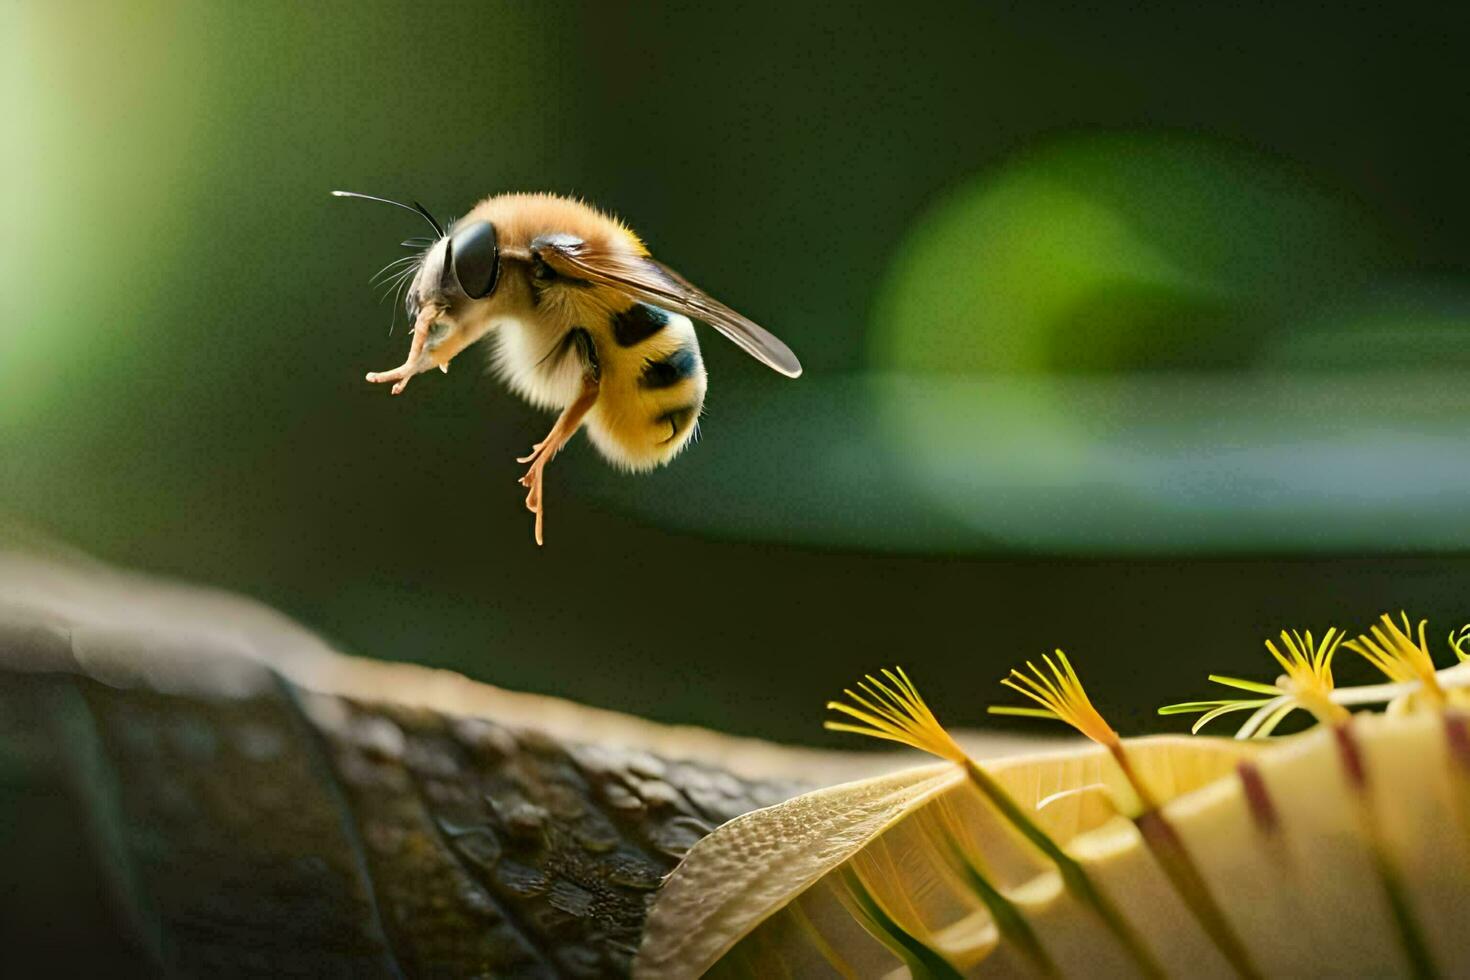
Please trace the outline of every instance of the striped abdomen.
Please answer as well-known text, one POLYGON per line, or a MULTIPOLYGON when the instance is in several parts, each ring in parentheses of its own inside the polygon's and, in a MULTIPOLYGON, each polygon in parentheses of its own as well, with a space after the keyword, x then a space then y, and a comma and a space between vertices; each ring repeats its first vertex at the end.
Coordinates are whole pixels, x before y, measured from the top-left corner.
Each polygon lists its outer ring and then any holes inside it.
POLYGON ((631 470, 646 469, 668 462, 689 442, 696 430, 706 388, 706 376, 693 326, 688 318, 639 302, 609 317, 605 332, 598 339, 601 380, 599 400, 588 418, 588 433, 593 442, 608 459, 631 470))

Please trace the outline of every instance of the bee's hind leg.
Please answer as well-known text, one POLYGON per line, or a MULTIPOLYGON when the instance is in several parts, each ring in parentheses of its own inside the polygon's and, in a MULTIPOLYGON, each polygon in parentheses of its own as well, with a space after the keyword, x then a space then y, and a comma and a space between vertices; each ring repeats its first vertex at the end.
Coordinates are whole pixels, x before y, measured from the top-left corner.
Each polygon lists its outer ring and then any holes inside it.
POLYGON ((576 399, 563 410, 548 435, 534 446, 532 453, 517 460, 531 465, 519 482, 529 490, 526 500, 526 507, 535 514, 535 539, 538 546, 543 544, 543 521, 544 513, 543 494, 544 468, 577 431, 586 415, 596 402, 600 388, 596 377, 589 375, 583 378, 581 390, 576 399))

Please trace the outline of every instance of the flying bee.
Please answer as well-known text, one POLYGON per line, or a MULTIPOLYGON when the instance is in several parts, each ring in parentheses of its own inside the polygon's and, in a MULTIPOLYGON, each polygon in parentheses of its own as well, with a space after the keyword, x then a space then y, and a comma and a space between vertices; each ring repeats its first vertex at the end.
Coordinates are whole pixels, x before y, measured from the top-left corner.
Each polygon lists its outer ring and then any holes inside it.
POLYGON ((634 472, 669 463, 694 437, 708 381, 691 318, 704 321, 777 372, 795 379, 803 369, 793 352, 777 337, 711 297, 653 258, 638 236, 619 221, 579 201, 549 194, 505 194, 486 198, 446 230, 424 207, 338 190, 335 196, 364 198, 418 212, 434 229, 435 237, 420 254, 404 301, 413 331, 406 361, 390 371, 367 373, 367 382, 392 384, 392 394, 400 394, 414 376, 437 367, 447 372, 449 362, 469 345, 493 334, 493 365, 509 386, 531 404, 560 412, 548 435, 517 461, 530 466, 519 482, 528 489, 525 506, 535 515, 535 540, 543 544, 545 467, 584 424, 595 447, 612 464, 634 472))

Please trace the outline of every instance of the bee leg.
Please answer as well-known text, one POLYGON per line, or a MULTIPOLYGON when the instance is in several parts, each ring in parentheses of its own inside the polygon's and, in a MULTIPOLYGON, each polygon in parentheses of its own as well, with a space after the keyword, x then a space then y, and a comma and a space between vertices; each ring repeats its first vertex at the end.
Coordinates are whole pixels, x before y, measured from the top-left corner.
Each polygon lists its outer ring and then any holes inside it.
POLYGON ((591 375, 584 377, 581 390, 576 399, 563 410, 545 439, 535 445, 529 455, 518 458, 518 462, 529 463, 530 467, 519 483, 529 489, 525 505, 535 516, 535 539, 538 546, 543 544, 543 483, 545 467, 578 430, 584 418, 596 402, 599 392, 599 381, 591 375))
POLYGON ((391 392, 395 396, 403 391, 412 376, 432 366, 421 363, 424 347, 430 328, 442 311, 432 307, 424 307, 415 322, 409 355, 403 364, 387 372, 369 372, 366 376, 367 382, 376 383, 395 382, 391 392))

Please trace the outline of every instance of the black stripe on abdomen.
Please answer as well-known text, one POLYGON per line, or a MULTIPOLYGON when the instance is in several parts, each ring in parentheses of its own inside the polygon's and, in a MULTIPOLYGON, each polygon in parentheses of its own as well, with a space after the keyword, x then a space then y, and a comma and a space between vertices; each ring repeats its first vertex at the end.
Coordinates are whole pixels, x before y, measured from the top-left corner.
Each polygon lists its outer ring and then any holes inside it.
POLYGON ((665 389, 696 376, 700 365, 699 353, 692 347, 681 347, 659 359, 648 359, 639 378, 639 387, 647 389, 665 389))
POLYGON ((634 306, 612 316, 611 321, 615 341, 622 347, 630 347, 642 342, 660 331, 669 321, 670 317, 666 312, 650 305, 636 302, 634 306))
POLYGON ((548 370, 558 368, 568 354, 575 353, 583 368, 583 373, 595 379, 601 379, 600 361, 594 340, 586 327, 574 327, 565 334, 538 363, 538 368, 545 364, 548 370))

